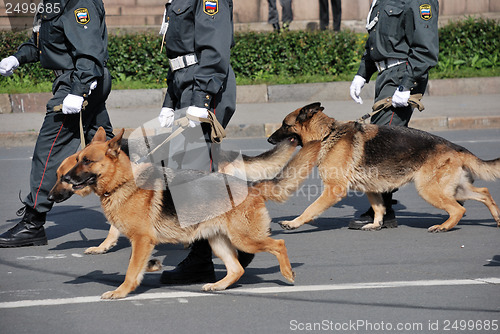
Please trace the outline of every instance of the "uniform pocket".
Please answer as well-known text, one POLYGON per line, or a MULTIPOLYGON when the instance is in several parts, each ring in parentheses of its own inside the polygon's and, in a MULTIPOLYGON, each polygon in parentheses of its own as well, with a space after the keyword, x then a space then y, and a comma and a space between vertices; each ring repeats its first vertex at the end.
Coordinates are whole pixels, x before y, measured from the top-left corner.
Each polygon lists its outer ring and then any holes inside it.
POLYGON ((381 32, 388 35, 396 35, 400 33, 399 31, 401 24, 402 19, 403 7, 399 7, 394 5, 389 5, 384 8, 381 14, 378 25, 381 32))

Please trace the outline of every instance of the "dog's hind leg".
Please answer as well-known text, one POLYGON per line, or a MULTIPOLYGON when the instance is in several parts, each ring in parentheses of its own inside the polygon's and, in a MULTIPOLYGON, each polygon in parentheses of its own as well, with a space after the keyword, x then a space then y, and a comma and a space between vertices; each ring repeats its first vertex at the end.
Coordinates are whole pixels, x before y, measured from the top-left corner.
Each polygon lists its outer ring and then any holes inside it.
POLYGON ((454 192, 448 187, 441 185, 444 184, 450 184, 445 182, 445 180, 440 180, 445 183, 428 183, 424 185, 419 185, 417 188, 419 193, 423 199, 437 208, 444 210, 449 214, 449 218, 445 222, 440 225, 431 226, 428 230, 430 232, 439 232, 448 231, 456 226, 467 210, 458 203, 454 196, 454 192))
POLYGON ((131 239, 130 237, 132 252, 124 282, 115 290, 104 293, 101 297, 103 299, 117 299, 125 297, 139 285, 142 280, 144 272, 147 266, 149 258, 155 246, 150 237, 146 236, 135 236, 131 239))
POLYGON ((315 219, 330 207, 338 202, 347 195, 347 188, 341 185, 337 184, 325 184, 324 189, 321 195, 298 217, 291 221, 281 221, 280 226, 285 229, 290 230, 295 229, 315 219))
POLYGON ((244 270, 238 260, 236 250, 226 236, 219 235, 209 239, 210 246, 215 255, 221 259, 226 267, 227 273, 224 278, 214 283, 205 284, 202 288, 205 291, 216 291, 225 289, 236 282, 244 274, 244 270))
POLYGON ((461 186, 457 192, 456 197, 455 195, 457 201, 474 200, 481 202, 487 206, 490 212, 497 223, 497 226, 500 227, 500 210, 491 195, 489 191, 486 187, 482 188, 478 188, 469 183, 461 186))
POLYGON ((367 196, 374 211, 374 222, 363 226, 361 230, 380 230, 382 225, 384 215, 386 211, 383 200, 381 194, 377 193, 366 193, 367 196))
POLYGON ((95 247, 91 247, 87 248, 84 252, 86 254, 104 254, 117 244, 117 241, 119 237, 120 233, 118 229, 115 226, 111 225, 108 234, 106 238, 99 246, 95 247))

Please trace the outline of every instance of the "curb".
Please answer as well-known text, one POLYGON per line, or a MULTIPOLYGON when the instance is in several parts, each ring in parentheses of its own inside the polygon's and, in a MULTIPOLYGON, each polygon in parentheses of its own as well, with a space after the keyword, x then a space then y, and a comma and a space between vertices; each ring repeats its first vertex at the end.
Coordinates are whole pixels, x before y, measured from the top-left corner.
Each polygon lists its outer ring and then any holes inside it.
MULTIPOLYGON (((426 131, 468 130, 473 129, 500 129, 500 116, 484 116, 482 117, 443 117, 412 119, 410 127, 426 131)), ((278 123, 263 123, 265 124, 241 125, 230 125, 226 128, 227 138, 267 138, 282 125, 278 123)), ((0 133, 0 147, 30 146, 35 144, 39 132, 29 131, 31 132, 8 132, 0 133)), ((134 130, 133 128, 127 128, 125 131, 126 136, 134 130)))

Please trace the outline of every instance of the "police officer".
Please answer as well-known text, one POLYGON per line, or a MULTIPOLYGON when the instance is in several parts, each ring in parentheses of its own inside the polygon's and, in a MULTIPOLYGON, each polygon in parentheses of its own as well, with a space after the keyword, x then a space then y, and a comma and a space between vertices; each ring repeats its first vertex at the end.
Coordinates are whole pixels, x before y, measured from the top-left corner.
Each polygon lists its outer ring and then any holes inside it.
MULTIPOLYGON (((230 64, 230 49, 234 45, 233 32, 233 0, 171 0, 166 6, 164 23, 162 27, 166 51, 170 67, 167 78, 168 89, 159 117, 160 125, 170 127, 182 109, 187 108, 186 113, 193 116, 207 118, 208 113, 214 113, 220 124, 226 127, 236 108, 236 85, 235 76, 230 64)), ((189 255, 173 271, 163 271, 160 281, 165 284, 179 284, 205 282, 215 282, 215 276, 211 249, 207 240, 193 242, 189 255)), ((182 161, 177 161, 177 168, 211 171, 214 167, 209 159, 204 158, 204 154, 189 155, 190 144, 188 130, 171 141, 185 140, 180 146, 185 150, 182 161)), ((244 267, 252 260, 253 254, 240 253, 240 261, 244 267)), ((201 127, 206 135, 210 128, 196 122, 190 122, 190 127, 197 128, 201 127)), ((209 144, 207 149, 214 153, 216 144, 209 144)))
POLYGON ((56 171, 61 162, 68 156, 76 152, 80 144, 80 112, 85 139, 90 141, 98 127, 103 125, 108 136, 112 138, 112 129, 105 105, 106 100, 111 88, 111 78, 105 64, 108 58, 107 43, 107 33, 104 8, 102 0, 81 0, 77 1, 65 0, 43 0, 35 16, 32 38, 20 46, 15 54, 0 61, 0 75, 11 75, 19 65, 39 61, 43 68, 53 70, 56 77, 52 87, 53 97, 47 102, 45 118, 39 133, 33 155, 30 179, 30 192, 23 202, 25 206, 18 211, 18 215, 24 215, 20 222, 12 228, 0 235, 0 247, 15 247, 48 244, 44 228, 47 213, 52 207, 53 203, 46 198, 56 181, 56 171), (88 104, 83 111, 84 100, 88 104))
MULTIPOLYGON (((361 90, 375 72, 378 72, 375 87, 375 102, 392 96, 392 107, 372 116, 371 123, 379 125, 408 126, 413 110, 407 103, 411 94, 423 94, 427 86, 428 78, 428 71, 437 64, 439 48, 438 31, 438 21, 439 5, 437 0, 373 0, 367 19, 366 28, 369 34, 358 71, 350 87, 350 95, 354 101, 361 104, 363 102, 360 96, 361 90)), ((382 227, 397 227, 397 222, 392 205, 392 193, 384 193, 383 198, 386 211, 383 221, 382 227)), ((357 220, 350 222, 349 227, 353 229, 360 229, 365 225, 373 222, 373 211, 371 208, 357 220)))

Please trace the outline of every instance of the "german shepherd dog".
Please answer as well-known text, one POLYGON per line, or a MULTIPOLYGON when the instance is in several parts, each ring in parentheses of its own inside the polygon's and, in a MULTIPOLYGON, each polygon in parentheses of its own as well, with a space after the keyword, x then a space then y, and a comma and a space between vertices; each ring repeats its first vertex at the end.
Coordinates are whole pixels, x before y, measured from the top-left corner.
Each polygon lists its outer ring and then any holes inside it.
MULTIPOLYGON (((249 181, 254 181, 271 179, 279 173, 290 159, 297 147, 297 143, 290 140, 283 140, 272 149, 257 156, 250 156, 242 154, 240 159, 238 158, 240 153, 232 151, 221 151, 218 164, 218 172, 235 176, 239 176, 249 181)), ((72 184, 65 181, 64 177, 75 164, 78 152, 65 159, 57 169, 57 181, 49 193, 48 199, 54 202, 59 203, 68 199, 74 194, 84 197, 93 192, 92 186, 85 187, 77 190, 74 189, 72 184)), ((107 252, 116 245, 120 234, 119 230, 113 225, 111 225, 107 236, 103 242, 97 247, 89 247, 83 252, 86 254, 103 254, 107 252)), ((121 151, 128 155, 128 144, 124 144, 124 139, 122 139, 121 151)), ((155 270, 159 270, 157 262, 155 260, 155 270)), ((153 271, 151 267, 147 271, 153 271)))
MULTIPOLYGON (((231 179, 231 183, 244 183, 244 196, 239 196, 238 187, 231 187, 232 198, 242 198, 241 202, 218 216, 207 216, 205 221, 186 226, 180 225, 170 189, 150 189, 138 186, 134 177, 133 167, 141 172, 150 169, 151 165, 145 163, 132 166, 129 157, 121 152, 120 147, 123 131, 111 140, 106 141, 104 129, 99 129, 90 144, 77 154, 77 164, 65 175, 65 180, 73 185, 73 189, 78 190, 90 186, 100 199, 104 213, 110 223, 131 241, 132 252, 124 282, 115 290, 104 293, 100 298, 107 299, 124 298, 140 284, 150 255, 156 244, 163 243, 190 243, 198 239, 207 239, 213 251, 225 264, 228 274, 217 282, 204 285, 203 291, 222 290, 233 284, 243 275, 244 271, 237 258, 237 249, 248 253, 269 252, 277 257, 282 275, 290 282, 294 282, 295 275, 289 261, 284 241, 271 239, 269 230, 271 220, 265 206, 265 200, 284 201, 294 192, 309 174, 316 162, 321 145, 317 142, 308 143, 291 159, 280 174, 275 179, 248 184, 241 179, 218 173, 206 173, 205 177, 223 180, 231 179)), ((204 172, 183 170, 173 177, 188 180, 204 172)), ((208 198, 204 206, 215 209, 222 204, 216 195, 214 200, 208 198)), ((201 204, 186 203, 193 210, 201 204)), ((210 189, 193 189, 195 191, 210 192, 210 189)), ((163 173, 170 173, 169 169, 164 169, 163 173)))
POLYGON ((458 202, 472 199, 484 203, 500 227, 500 210, 492 198, 487 188, 477 188, 472 185, 474 177, 489 181, 500 177, 500 158, 489 161, 483 161, 464 148, 437 136, 411 128, 367 125, 356 122, 339 122, 323 113, 324 108, 318 103, 313 103, 290 113, 284 119, 280 128, 267 139, 271 143, 276 143, 286 137, 295 136, 303 146, 312 141, 322 141, 318 161, 318 171, 324 185, 323 193, 298 217, 291 221, 280 222, 284 229, 295 229, 319 216, 323 212, 346 196, 348 189, 366 192, 374 212, 374 222, 363 228, 370 230, 380 228, 385 210, 381 193, 389 192, 413 181, 420 196, 434 206, 447 212, 450 216, 443 224, 429 227, 428 232, 447 231, 454 228, 467 210, 458 202))

